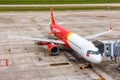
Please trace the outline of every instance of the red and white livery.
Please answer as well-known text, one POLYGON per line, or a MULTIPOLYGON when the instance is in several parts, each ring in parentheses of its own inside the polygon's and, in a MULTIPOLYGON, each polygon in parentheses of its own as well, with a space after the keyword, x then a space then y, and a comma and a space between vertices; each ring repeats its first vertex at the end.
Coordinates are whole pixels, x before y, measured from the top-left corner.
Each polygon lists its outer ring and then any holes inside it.
POLYGON ((100 63, 102 60, 101 54, 99 52, 98 47, 97 49, 91 41, 89 41, 89 40, 96 37, 107 34, 108 33, 112 31, 112 27, 110 24, 110 30, 100 33, 84 37, 80 37, 80 36, 72 32, 71 32, 68 30, 59 25, 55 22, 53 14, 52 7, 50 7, 50 18, 51 16, 50 27, 51 31, 50 33, 55 35, 58 39, 59 40, 49 39, 34 38, 20 37, 13 37, 16 38, 27 39, 32 40, 41 41, 37 43, 41 45, 48 45, 48 50, 52 56, 53 55, 59 54, 59 49, 58 44, 62 44, 68 48, 72 48, 73 50, 77 52, 77 54, 78 54, 88 61, 94 63, 100 63))

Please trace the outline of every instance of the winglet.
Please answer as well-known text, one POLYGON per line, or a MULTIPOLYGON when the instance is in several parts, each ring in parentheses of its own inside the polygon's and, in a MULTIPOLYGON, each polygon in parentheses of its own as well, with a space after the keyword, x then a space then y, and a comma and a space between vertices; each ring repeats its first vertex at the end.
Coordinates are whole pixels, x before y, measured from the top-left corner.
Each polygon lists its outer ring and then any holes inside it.
POLYGON ((54 19, 52 6, 50 6, 50 23, 55 23, 54 19))
POLYGON ((110 25, 109 29, 112 30, 112 28, 113 30, 112 25, 110 21, 110 25))
POLYGON ((96 37, 104 35, 112 31, 112 26, 110 21, 109 30, 101 33, 90 35, 83 38, 87 39, 92 39, 96 37))

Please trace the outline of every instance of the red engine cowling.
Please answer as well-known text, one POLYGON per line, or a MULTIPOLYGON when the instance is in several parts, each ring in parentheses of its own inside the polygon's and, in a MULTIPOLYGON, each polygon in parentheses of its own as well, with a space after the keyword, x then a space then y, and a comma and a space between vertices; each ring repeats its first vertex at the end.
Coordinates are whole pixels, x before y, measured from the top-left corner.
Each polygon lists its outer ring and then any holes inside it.
POLYGON ((48 51, 49 51, 51 55, 58 55, 59 53, 59 48, 56 44, 52 43, 51 42, 48 46, 48 51))

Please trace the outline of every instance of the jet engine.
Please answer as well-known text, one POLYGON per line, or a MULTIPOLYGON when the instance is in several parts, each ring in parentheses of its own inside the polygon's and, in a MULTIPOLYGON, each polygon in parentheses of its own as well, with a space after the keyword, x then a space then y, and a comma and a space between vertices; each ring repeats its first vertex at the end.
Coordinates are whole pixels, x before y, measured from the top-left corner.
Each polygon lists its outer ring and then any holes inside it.
POLYGON ((58 55, 59 53, 59 48, 56 44, 52 43, 51 42, 48 46, 48 50, 51 55, 58 55))

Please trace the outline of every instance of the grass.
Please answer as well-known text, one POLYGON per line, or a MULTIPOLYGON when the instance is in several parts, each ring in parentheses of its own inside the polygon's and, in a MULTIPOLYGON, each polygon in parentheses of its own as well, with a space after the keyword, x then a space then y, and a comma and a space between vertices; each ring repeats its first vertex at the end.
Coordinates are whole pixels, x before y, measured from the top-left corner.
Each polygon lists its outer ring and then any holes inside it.
MULTIPOLYGON (((120 10, 120 7, 115 7, 101 6, 64 6, 58 7, 60 6, 54 6, 53 9, 56 10, 102 10, 100 9, 105 10, 120 10)), ((0 11, 44 11, 49 10, 49 6, 45 7, 41 6, 43 7, 0 7, 0 11)))
POLYGON ((120 0, 0 0, 0 4, 84 4, 97 3, 120 3, 120 0))

